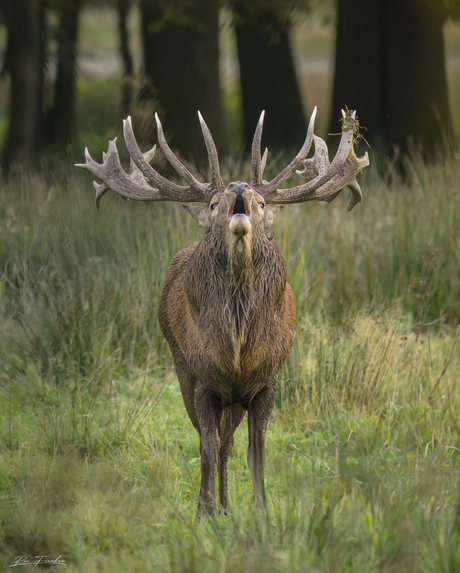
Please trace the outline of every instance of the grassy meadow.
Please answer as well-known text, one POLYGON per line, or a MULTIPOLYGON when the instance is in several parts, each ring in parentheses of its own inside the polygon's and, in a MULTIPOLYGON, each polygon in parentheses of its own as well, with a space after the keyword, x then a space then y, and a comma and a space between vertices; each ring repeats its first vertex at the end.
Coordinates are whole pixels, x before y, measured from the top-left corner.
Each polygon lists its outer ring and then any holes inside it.
MULTIPOLYGON (((126 202, 112 192, 102 199, 100 212, 96 212, 90 174, 72 166, 82 161, 85 144, 97 161, 109 137, 119 134, 118 103, 119 77, 79 79, 77 141, 62 157, 45 157, 37 170, 0 177, 0 571, 7 571, 19 556, 47 556, 64 560, 68 571, 119 573, 124 571, 193 572, 459 572, 460 563, 460 152, 454 152, 428 168, 415 158, 407 163, 407 178, 403 181, 389 163, 384 177, 371 165, 360 177, 364 200, 347 214, 348 190, 331 204, 313 203, 285 207, 273 229, 283 253, 298 306, 293 349, 279 376, 277 400, 268 428, 266 447, 267 515, 254 513, 251 482, 246 463, 247 421, 238 428, 229 467, 230 515, 195 522, 200 470, 198 438, 185 412, 169 350, 158 326, 157 309, 166 267, 175 253, 203 236, 181 205, 126 202)), ((222 169, 225 181, 249 177, 249 164, 227 160, 222 169)), ((284 167, 288 157, 269 158, 268 177, 284 167)), ((234 89, 226 87, 228 116, 237 117, 234 89)), ((319 102, 327 100, 328 70, 317 85, 319 102)), ((92 42, 91 18, 86 16, 85 41, 92 42)), ((322 38, 329 51, 328 28, 315 31, 322 38)), ((459 35, 450 30, 452 47, 459 35)), ((460 83, 450 82, 451 94, 460 83)))
POLYGON ((64 164, 34 175, 18 174, 6 183, 0 201, 0 261, 3 271, 0 287, 0 452, 0 553, 5 572, 18 555, 62 555, 71 571, 457 571, 460 566, 459 492, 460 308, 460 205, 458 156, 452 156, 443 166, 427 168, 414 164, 412 182, 385 182, 370 169, 361 177, 365 200, 351 213, 346 213, 347 196, 328 206, 316 203, 286 207, 274 230, 286 259, 297 304, 297 323, 293 350, 279 377, 277 401, 268 429, 266 480, 268 515, 254 515, 250 479, 246 464, 247 430, 245 421, 238 431, 229 467, 231 514, 198 523, 194 521, 199 483, 199 443, 183 405, 168 348, 160 333, 156 313, 166 266, 175 252, 201 237, 195 223, 179 205, 126 203, 112 193, 103 199, 100 213, 95 210, 90 175, 64 164))

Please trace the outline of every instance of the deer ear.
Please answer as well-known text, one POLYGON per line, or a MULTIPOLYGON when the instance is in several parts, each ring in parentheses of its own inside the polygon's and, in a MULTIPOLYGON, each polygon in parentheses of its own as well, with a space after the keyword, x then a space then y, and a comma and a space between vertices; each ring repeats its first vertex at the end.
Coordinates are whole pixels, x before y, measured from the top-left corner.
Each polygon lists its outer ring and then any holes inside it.
POLYGON ((268 227, 273 223, 284 206, 282 205, 266 205, 265 208, 266 213, 265 216, 265 225, 268 227))
POLYGON ((197 222, 199 226, 207 230, 209 226, 209 207, 206 205, 202 206, 198 206, 192 207, 187 205, 183 205, 184 209, 186 209, 189 213, 197 222))

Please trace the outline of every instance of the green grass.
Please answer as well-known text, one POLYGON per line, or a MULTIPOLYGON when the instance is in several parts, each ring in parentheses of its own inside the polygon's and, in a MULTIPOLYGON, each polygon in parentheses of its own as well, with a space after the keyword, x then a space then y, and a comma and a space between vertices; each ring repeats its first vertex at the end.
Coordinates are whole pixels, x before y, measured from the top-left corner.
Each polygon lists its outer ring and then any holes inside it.
MULTIPOLYGON (((267 433, 267 516, 255 514, 246 460, 247 424, 238 429, 229 467, 231 515, 194 522, 199 484, 199 443, 182 402, 169 351, 160 332, 156 314, 162 283, 169 260, 177 251, 202 236, 195 223, 179 205, 124 202, 112 193, 103 199, 100 213, 95 210, 89 175, 66 164, 45 163, 41 174, 18 173, 3 184, 0 202, 0 497, 0 564, 6 571, 18 555, 62 555, 71 571, 428 571, 457 571, 460 565, 460 530, 454 526, 459 510, 460 297, 460 208, 458 155, 430 169, 414 161, 410 183, 379 179, 370 167, 361 178, 365 202, 347 214, 345 196, 328 206, 316 203, 285 207, 274 233, 288 263, 289 279, 298 303, 294 347, 279 377, 277 400, 267 433)), ((249 165, 228 164, 225 178, 246 177, 249 165)), ((267 165, 272 173, 282 165, 267 165)))

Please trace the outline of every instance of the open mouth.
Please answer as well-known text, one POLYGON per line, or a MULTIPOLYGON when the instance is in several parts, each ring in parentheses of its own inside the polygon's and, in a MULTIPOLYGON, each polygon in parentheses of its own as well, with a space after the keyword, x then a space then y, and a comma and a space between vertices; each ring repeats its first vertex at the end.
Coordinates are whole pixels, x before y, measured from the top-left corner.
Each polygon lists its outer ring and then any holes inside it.
POLYGON ((245 207, 244 201, 242 197, 237 197, 235 203, 233 207, 234 208, 230 210, 229 214, 229 218, 232 218, 234 214, 235 215, 245 215, 249 218, 249 214, 245 207))

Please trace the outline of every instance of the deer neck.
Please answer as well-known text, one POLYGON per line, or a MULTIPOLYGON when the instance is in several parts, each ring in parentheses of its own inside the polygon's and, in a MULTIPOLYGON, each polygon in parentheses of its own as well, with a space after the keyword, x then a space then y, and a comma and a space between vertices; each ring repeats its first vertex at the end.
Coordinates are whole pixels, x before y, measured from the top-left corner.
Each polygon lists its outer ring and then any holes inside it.
POLYGON ((191 263, 191 276, 190 287, 198 297, 211 296, 245 299, 249 301, 257 297, 257 291, 259 283, 264 280, 265 273, 271 273, 270 264, 267 269, 267 262, 273 258, 273 248, 272 241, 267 237, 262 236, 251 242, 244 240, 223 240, 217 236, 209 235, 204 238, 198 247, 191 263), (195 285, 201 285, 198 289, 195 285))
POLYGON ((254 279, 254 268, 253 253, 252 234, 246 235, 242 240, 232 235, 229 239, 227 249, 227 270, 229 282, 234 288, 246 291, 250 291, 250 287, 253 283, 254 279))

